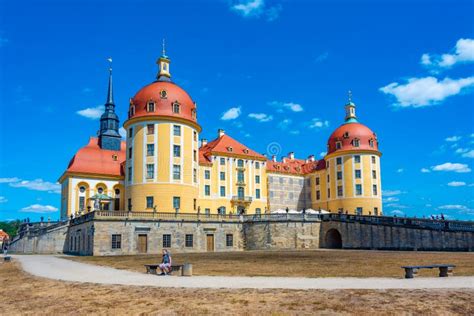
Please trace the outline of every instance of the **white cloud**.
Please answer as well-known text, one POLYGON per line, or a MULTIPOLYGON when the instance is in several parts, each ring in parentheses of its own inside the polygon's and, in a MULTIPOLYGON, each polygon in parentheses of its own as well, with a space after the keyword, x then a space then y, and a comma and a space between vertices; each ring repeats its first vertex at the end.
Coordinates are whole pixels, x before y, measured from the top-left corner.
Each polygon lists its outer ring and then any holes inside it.
POLYGON ((98 119, 100 118, 104 111, 104 106, 102 105, 96 107, 83 109, 76 112, 79 115, 93 120, 98 119))
POLYGON ((443 205, 436 208, 439 210, 452 210, 457 211, 460 213, 474 214, 474 210, 464 205, 456 204, 452 204, 450 205, 443 205))
POLYGON ((60 184, 56 183, 52 183, 47 181, 43 181, 42 179, 28 180, 22 180, 17 178, 13 178, 13 179, 17 179, 18 181, 9 182, 9 186, 17 188, 26 188, 30 190, 39 191, 46 191, 50 193, 61 193, 61 188, 60 184))
POLYGON ((292 120, 290 119, 285 119, 278 123, 278 125, 279 128, 284 130, 288 128, 288 127, 292 122, 292 120))
POLYGON ((245 17, 257 17, 261 15, 263 11, 265 5, 263 0, 249 0, 247 1, 243 1, 239 3, 232 6, 231 7, 232 10, 240 14, 245 17))
POLYGON ((456 187, 465 186, 466 184, 465 182, 459 181, 451 181, 453 182, 449 182, 447 185, 452 187, 456 187))
POLYGON ((389 197, 399 195, 403 193, 401 190, 383 190, 382 195, 385 197, 389 197))
POLYGON ((430 170, 426 168, 422 168, 420 171, 423 173, 430 173, 431 171, 430 170))
POLYGON ((20 179, 16 177, 12 177, 14 178, 0 178, 0 183, 9 183, 16 182, 20 181, 20 179))
POLYGON ((466 173, 471 172, 471 169, 467 166, 469 165, 458 163, 452 163, 449 162, 442 164, 430 167, 434 171, 454 172, 459 173, 466 173))
POLYGON ((299 135, 300 133, 300 131, 298 130, 293 130, 289 131, 290 134, 295 135, 299 135))
POLYGON ((459 63, 467 63, 474 62, 474 39, 459 39, 456 44, 455 48, 453 49, 453 53, 448 53, 440 55, 433 55, 426 53, 422 55, 421 60, 421 64, 428 67, 435 68, 449 68, 459 63))
POLYGON ((324 121, 318 118, 313 118, 311 122, 309 124, 309 128, 318 128, 328 127, 329 125, 329 121, 325 120, 324 121))
POLYGON ((282 10, 282 6, 281 5, 277 5, 267 9, 265 12, 266 20, 269 22, 271 22, 277 19, 279 16, 282 10))
POLYGON ((284 108, 285 109, 295 112, 301 112, 304 110, 301 104, 296 103, 292 102, 286 102, 274 101, 270 101, 272 102, 268 102, 268 105, 278 108, 278 112, 282 112, 284 108))
POLYGON ((318 155, 321 157, 322 157, 326 156, 327 152, 325 151, 323 152, 322 152, 318 155))
POLYGON ((254 119, 260 122, 267 122, 272 120, 273 118, 273 116, 272 115, 268 115, 264 113, 251 113, 247 116, 254 119))
POLYGON ((400 84, 397 82, 393 82, 386 86, 379 89, 383 93, 396 97, 396 103, 392 104, 397 107, 405 108, 410 107, 416 108, 434 105, 442 102, 447 98, 458 94, 468 88, 474 86, 474 77, 455 79, 446 78, 440 81, 436 77, 428 76, 430 77, 418 78, 410 78, 406 84, 400 84))
POLYGON ((231 120, 235 119, 239 117, 241 113, 241 107, 239 106, 237 107, 235 107, 231 108, 222 114, 221 119, 222 120, 231 120))
POLYGON ((392 215, 400 216, 405 215, 403 214, 405 213, 400 210, 394 210, 390 212, 392 215))
POLYGON ((401 173, 405 170, 403 168, 399 168, 399 170, 398 168, 396 172, 399 173, 401 173))
POLYGON ((8 198, 7 200, 4 196, 0 196, 0 203, 4 203, 8 202, 8 198))
POLYGON ((462 154, 461 156, 465 158, 474 158, 474 149, 473 151, 472 149, 462 154))
POLYGON ((122 127, 120 127, 119 130, 119 134, 121 135, 122 139, 126 139, 126 134, 127 134, 125 129, 122 127))
POLYGON ((19 211, 24 212, 41 213, 39 214, 48 213, 52 213, 57 211, 59 210, 55 207, 50 205, 46 205, 34 204, 23 208, 19 211))
POLYGON ((463 137, 459 136, 450 136, 452 137, 447 137, 445 140, 445 141, 450 142, 456 142, 458 141, 463 137))
POLYGON ((392 196, 391 197, 385 198, 383 200, 384 203, 388 203, 399 202, 399 198, 392 196))

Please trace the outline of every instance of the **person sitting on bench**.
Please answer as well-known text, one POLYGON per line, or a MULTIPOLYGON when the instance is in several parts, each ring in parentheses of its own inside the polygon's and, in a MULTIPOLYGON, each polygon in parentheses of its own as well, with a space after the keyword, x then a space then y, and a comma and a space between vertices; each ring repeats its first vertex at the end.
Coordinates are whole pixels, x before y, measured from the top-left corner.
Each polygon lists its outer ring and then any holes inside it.
POLYGON ((171 272, 171 265, 172 263, 170 253, 165 249, 163 249, 162 254, 163 252, 162 259, 162 263, 160 264, 159 265, 160 270, 162 271, 161 275, 169 275, 167 274, 171 272))

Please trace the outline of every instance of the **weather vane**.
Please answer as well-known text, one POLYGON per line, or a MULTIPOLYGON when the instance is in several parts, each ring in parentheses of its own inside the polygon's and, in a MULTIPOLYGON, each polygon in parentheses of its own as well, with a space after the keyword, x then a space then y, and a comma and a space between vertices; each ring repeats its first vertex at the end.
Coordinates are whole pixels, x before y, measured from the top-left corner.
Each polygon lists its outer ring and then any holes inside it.
POLYGON ((112 59, 110 56, 107 60, 109 63, 109 71, 112 72, 112 59))
POLYGON ((348 101, 349 103, 352 102, 352 91, 350 90, 348 90, 348 101))
POLYGON ((162 42, 162 56, 166 56, 165 47, 165 40, 163 37, 162 42))

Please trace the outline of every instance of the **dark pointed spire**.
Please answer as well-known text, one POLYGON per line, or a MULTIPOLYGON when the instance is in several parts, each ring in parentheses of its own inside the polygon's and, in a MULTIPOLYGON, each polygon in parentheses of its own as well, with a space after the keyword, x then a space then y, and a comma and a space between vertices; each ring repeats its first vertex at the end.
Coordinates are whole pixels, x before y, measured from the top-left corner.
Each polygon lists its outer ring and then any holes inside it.
POLYGON ((119 133, 119 119, 115 111, 115 106, 113 96, 112 65, 111 67, 112 59, 113 58, 109 58, 108 60, 110 64, 109 69, 109 81, 108 86, 107 99, 105 105, 105 110, 100 119, 99 144, 102 149, 119 151, 121 144, 121 137, 119 133))

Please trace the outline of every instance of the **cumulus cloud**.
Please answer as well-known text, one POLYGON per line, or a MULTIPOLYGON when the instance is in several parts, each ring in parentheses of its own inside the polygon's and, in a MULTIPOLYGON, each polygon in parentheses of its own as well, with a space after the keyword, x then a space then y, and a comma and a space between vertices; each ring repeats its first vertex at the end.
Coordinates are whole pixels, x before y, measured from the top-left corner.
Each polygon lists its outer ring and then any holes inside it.
POLYGON ((231 108, 222 114, 221 119, 222 120, 233 120, 239 117, 241 113, 241 107, 239 106, 237 107, 235 107, 231 108))
POLYGON ((384 203, 388 203, 399 202, 399 198, 398 197, 390 196, 392 197, 384 198, 383 201, 384 203))
POLYGON ((399 195, 403 193, 401 190, 383 190, 382 195, 385 197, 389 197, 399 195))
POLYGON ((467 164, 456 163, 446 162, 446 163, 434 166, 431 167, 431 170, 436 171, 452 172, 461 173, 466 173, 471 172, 471 170, 467 164))
POLYGON ((231 1, 231 10, 239 14, 245 18, 256 18, 265 17, 266 20, 270 22, 276 20, 279 16, 283 6, 279 5, 280 4, 270 7, 266 7, 264 0, 241 0, 239 1, 231 1))
POLYGON ((461 63, 469 63, 474 62, 474 39, 459 39, 456 44, 454 48, 452 53, 447 53, 439 55, 426 53, 422 55, 420 63, 425 66, 430 68, 441 69, 445 69, 450 68, 455 65, 461 63))
POLYGON ((431 171, 427 168, 421 168, 420 172, 421 171, 423 173, 430 173, 431 171))
POLYGON ((283 112, 284 109, 289 110, 293 112, 301 112, 304 110, 302 105, 294 102, 286 102, 274 101, 270 101, 272 102, 268 102, 268 105, 275 107, 279 110, 276 111, 281 112, 283 112))
POLYGON ((7 200, 4 196, 0 196, 0 203, 4 203, 8 202, 8 198, 7 200))
POLYGON ((469 150, 463 153, 461 156, 465 158, 474 158, 474 150, 470 149, 472 150, 469 150))
POLYGON ((77 111, 76 113, 81 116, 94 120, 99 119, 104 112, 104 106, 102 105, 99 106, 90 108, 86 108, 82 110, 77 111))
POLYGON ((450 142, 455 142, 459 141, 462 137, 460 136, 453 136, 445 138, 445 141, 450 142))
POLYGON ((393 105, 400 108, 406 108, 411 107, 416 108, 429 106, 441 103, 443 101, 447 98, 458 94, 473 86, 474 88, 474 76, 457 79, 445 78, 440 81, 436 77, 428 76, 430 77, 416 78, 410 78, 407 83, 404 84, 396 82, 391 83, 379 89, 382 93, 395 97, 396 101, 393 105))
POLYGON ((474 210, 468 207, 468 206, 457 204, 451 204, 447 205, 442 205, 436 208, 439 210, 450 211, 456 211, 459 213, 468 214, 470 215, 474 214, 474 210))
POLYGON ((263 113, 251 113, 247 116, 254 119, 260 122, 267 122, 272 120, 274 116, 263 113))
POLYGON ((453 182, 449 182, 447 185, 452 187, 456 187, 465 186, 466 184, 465 182, 459 181, 451 181, 453 182))
POLYGON ((57 211, 59 210, 55 207, 50 205, 46 205, 35 204, 28 206, 21 209, 20 211, 23 212, 28 212, 44 214, 45 213, 52 213, 57 211))
POLYGON ((313 118, 311 122, 309 124, 309 128, 316 129, 324 128, 329 126, 329 121, 325 120, 322 120, 318 118, 313 118))
POLYGON ((10 187, 21 188, 25 188, 30 190, 39 191, 45 191, 51 193, 61 193, 61 189, 60 184, 56 183, 52 183, 41 179, 29 180, 24 180, 14 177, 16 178, 0 178, 0 183, 8 183, 10 187))

